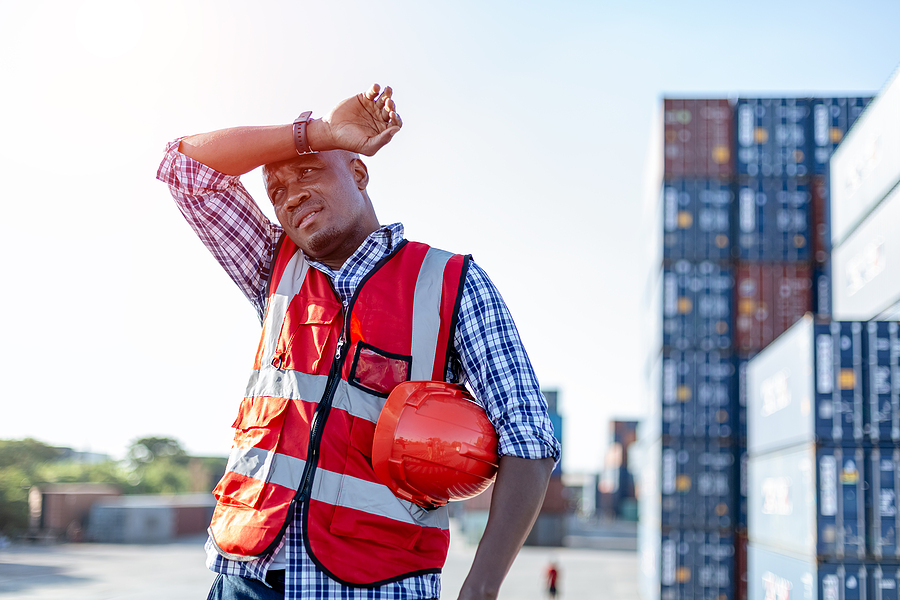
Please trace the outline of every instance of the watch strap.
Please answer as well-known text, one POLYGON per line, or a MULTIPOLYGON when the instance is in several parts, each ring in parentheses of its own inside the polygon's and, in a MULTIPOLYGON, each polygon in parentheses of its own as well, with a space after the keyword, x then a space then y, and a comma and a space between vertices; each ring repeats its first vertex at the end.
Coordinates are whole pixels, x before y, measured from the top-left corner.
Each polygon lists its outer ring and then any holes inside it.
POLYGON ((307 125, 312 115, 312 111, 305 111, 298 116, 293 123, 293 137, 295 147, 299 155, 314 153, 309 144, 307 133, 307 125))

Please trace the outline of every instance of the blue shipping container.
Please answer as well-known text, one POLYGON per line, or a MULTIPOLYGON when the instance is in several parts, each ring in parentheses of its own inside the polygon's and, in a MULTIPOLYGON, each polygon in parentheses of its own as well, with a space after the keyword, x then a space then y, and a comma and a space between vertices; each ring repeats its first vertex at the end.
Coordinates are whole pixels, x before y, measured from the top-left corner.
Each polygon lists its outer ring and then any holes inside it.
POLYGON ((671 530, 662 534, 660 558, 660 600, 678 600, 685 599, 708 600, 735 600, 734 571, 734 535, 715 532, 692 530, 671 530))
POLYGON ((806 560, 778 553, 751 543, 748 549, 748 597, 757 600, 789 600, 795 598, 805 600, 876 600, 877 596, 870 595, 869 588, 878 566, 870 563, 860 562, 818 563, 812 558, 806 560))
POLYGON ((801 177, 809 174, 811 163, 807 134, 810 111, 810 100, 801 98, 761 98, 757 99, 738 99, 736 110, 737 170, 739 175, 770 177, 801 177))
POLYGON ((707 351, 731 349, 732 344, 731 319, 734 281, 732 270, 727 266, 708 261, 693 263, 683 259, 663 267, 663 347, 677 350, 698 349, 707 351))
POLYGON ((869 588, 871 591, 870 599, 874 600, 900 600, 898 593, 900 589, 900 565, 892 564, 877 564, 871 565, 868 570, 869 574, 870 582, 869 588))
POLYGON ((883 448, 876 447, 866 450, 868 456, 866 477, 867 489, 867 521, 869 525, 869 554, 878 559, 887 558, 896 559, 900 558, 900 534, 898 516, 898 494, 900 494, 900 448, 895 446, 883 448))
POLYGON ((864 390, 866 401, 866 428, 870 439, 875 443, 882 441, 900 443, 900 339, 898 323, 885 321, 871 321, 866 323, 864 341, 864 390))
POLYGON ((663 435, 690 438, 728 438, 733 436, 737 422, 734 388, 734 361, 725 353, 688 350, 684 351, 664 351, 662 359, 662 390, 661 431, 663 435))
POLYGON ((737 239, 738 255, 741 260, 787 262, 812 260, 811 203, 811 195, 809 185, 805 180, 789 177, 750 178, 739 184, 737 192, 737 239))
POLYGON ((761 455, 750 455, 748 462, 748 521, 750 542, 790 554, 827 559, 863 559, 866 555, 864 452, 863 447, 821 446, 807 444, 761 455))
POLYGON ((670 260, 683 259, 692 261, 713 260, 729 260, 731 256, 731 214, 734 195, 729 181, 718 179, 674 179, 664 182, 663 199, 664 204, 663 229, 663 257, 670 260))
POLYGON ((811 100, 810 136, 812 148, 813 170, 815 174, 824 174, 828 172, 829 161, 834 150, 870 101, 872 97, 855 97, 853 98, 815 98, 811 100))
POLYGON ((816 323, 811 315, 806 315, 750 361, 747 372, 747 398, 748 446, 751 456, 799 444, 816 442, 839 443, 862 443, 864 439, 864 417, 862 355, 863 324, 859 322, 816 323))
POLYGON ((737 499, 735 446, 721 445, 715 440, 696 441, 677 439, 665 440, 662 445, 660 477, 661 503, 661 526, 688 529, 703 529, 730 528, 736 525, 736 503, 737 499))
POLYGON ((830 261, 814 264, 812 277, 813 281, 812 291, 813 293, 812 304, 815 314, 820 317, 830 317, 832 310, 832 289, 831 266, 830 261))

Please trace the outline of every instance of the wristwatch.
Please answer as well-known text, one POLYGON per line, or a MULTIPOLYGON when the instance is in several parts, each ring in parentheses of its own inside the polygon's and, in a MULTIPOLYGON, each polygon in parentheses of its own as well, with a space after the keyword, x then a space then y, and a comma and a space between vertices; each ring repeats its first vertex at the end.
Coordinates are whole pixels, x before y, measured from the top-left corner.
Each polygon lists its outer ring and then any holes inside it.
POLYGON ((312 111, 305 111, 298 116, 293 123, 293 135, 295 147, 299 155, 314 153, 309 144, 307 133, 307 125, 312 115, 312 111))

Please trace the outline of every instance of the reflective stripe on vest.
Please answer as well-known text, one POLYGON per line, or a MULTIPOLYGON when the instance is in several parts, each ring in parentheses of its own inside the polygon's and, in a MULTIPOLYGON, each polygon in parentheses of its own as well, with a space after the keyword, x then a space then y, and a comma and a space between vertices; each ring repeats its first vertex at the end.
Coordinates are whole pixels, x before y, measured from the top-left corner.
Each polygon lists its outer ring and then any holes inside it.
MULTIPOLYGON (((312 498, 319 501, 351 508, 366 506, 368 512, 402 522, 446 529, 450 528, 447 511, 428 511, 409 502, 396 498, 385 486, 320 468, 312 490, 312 498), (398 501, 406 510, 397 510, 398 501), (346 498, 352 498, 354 502, 346 502, 346 498), (345 501, 339 502, 339 496, 345 501)), ((256 448, 233 448, 228 461, 228 470, 262 482, 267 482, 296 490, 300 483, 298 474, 302 474, 305 460, 256 448)))

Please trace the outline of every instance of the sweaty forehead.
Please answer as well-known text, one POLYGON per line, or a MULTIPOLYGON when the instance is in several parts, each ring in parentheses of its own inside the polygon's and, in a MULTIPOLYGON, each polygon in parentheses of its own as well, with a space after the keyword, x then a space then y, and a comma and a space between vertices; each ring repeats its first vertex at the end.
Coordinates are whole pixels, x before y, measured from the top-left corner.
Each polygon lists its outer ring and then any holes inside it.
POLYGON ((321 156, 321 153, 303 155, 283 161, 264 165, 262 170, 264 180, 267 181, 271 179, 290 175, 310 166, 324 166, 330 163, 325 157, 321 156))

